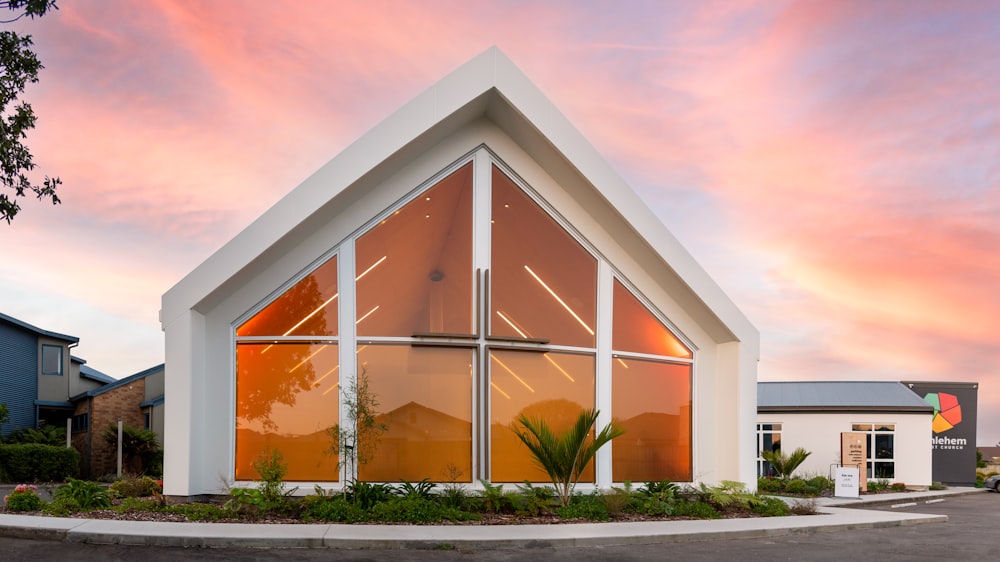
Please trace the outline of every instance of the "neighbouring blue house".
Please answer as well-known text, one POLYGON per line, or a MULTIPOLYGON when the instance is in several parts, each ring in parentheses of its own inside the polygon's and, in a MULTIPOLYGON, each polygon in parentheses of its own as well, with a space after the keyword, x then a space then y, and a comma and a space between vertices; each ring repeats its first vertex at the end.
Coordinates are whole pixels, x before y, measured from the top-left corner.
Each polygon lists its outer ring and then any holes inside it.
POLYGON ((14 431, 24 428, 36 428, 44 424, 65 428, 67 418, 73 417, 74 409, 71 397, 99 388, 115 380, 111 377, 86 365, 86 361, 71 355, 71 349, 79 344, 79 338, 42 329, 0 312, 0 403, 6 404, 10 418, 0 429, 5 437, 14 431))

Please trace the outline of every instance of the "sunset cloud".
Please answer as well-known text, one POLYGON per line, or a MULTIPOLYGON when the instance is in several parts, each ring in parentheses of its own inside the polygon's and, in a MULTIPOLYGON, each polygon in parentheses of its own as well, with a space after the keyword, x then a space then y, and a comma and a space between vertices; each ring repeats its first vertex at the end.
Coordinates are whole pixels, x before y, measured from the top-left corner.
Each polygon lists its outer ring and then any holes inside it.
POLYGON ((1000 262, 993 256, 1000 243, 1000 13, 987 4, 919 2, 637 2, 585 5, 575 2, 373 2, 77 1, 39 20, 16 23, 33 35, 45 69, 28 93, 40 121, 29 139, 41 173, 62 176, 61 207, 24 201, 25 211, 1 234, 9 264, 0 275, 5 314, 82 337, 79 351, 95 367, 120 377, 163 360, 156 312, 163 292, 354 139, 455 67, 494 44, 504 50, 610 161, 762 331, 761 379, 980 380, 980 442, 1000 441, 1000 352, 991 337, 1000 330, 1000 262))

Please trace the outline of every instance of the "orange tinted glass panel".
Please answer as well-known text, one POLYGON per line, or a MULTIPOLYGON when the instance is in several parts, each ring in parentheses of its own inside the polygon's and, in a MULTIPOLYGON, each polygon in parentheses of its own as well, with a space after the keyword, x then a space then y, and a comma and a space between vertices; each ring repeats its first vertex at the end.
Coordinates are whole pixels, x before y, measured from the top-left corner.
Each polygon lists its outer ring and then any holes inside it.
POLYGON ((627 289, 619 281, 615 279, 613 301, 613 349, 620 351, 685 358, 692 358, 691 351, 684 345, 627 289))
POLYGON ((595 346, 597 262, 591 255, 509 179, 503 172, 494 166, 492 176, 492 261, 490 281, 491 297, 491 336, 549 339, 554 344, 587 347, 595 346))
POLYGON ((417 332, 452 333, 471 334, 473 318, 472 217, 472 165, 468 164, 441 181, 360 237, 356 243, 357 331, 360 336, 410 336, 417 332))
MULTIPOLYGON (((472 407, 473 351, 469 349, 451 349, 431 347, 411 347, 407 345, 368 345, 360 347, 358 353, 359 369, 367 374, 371 394, 378 403, 378 422, 386 424, 388 428, 378 441, 373 459, 358 466, 359 480, 389 482, 430 480, 440 482, 472 482, 472 407)), ((367 444, 358 443, 362 450, 367 444)))
POLYGON ((243 324, 237 330, 237 336, 286 336, 297 335, 336 336, 338 327, 338 312, 337 261, 335 256, 312 272, 243 324))
POLYGON ((237 343, 236 399, 237 403, 236 438, 236 480, 258 480, 258 475, 252 466, 255 459, 268 449, 277 449, 288 464, 287 481, 338 481, 337 456, 325 454, 332 443, 325 430, 338 423, 338 353, 336 344, 285 344, 237 343))
MULTIPOLYGON (((516 419, 522 413, 528 417, 544 420, 554 432, 562 432, 572 426, 582 410, 594 408, 595 393, 594 378, 595 367, 593 356, 549 352, 544 354, 539 353, 495 350, 490 351, 490 409, 491 437, 490 448, 491 470, 490 480, 494 482, 550 482, 546 473, 536 465, 528 450, 512 430, 516 419)), ((581 482, 592 482, 594 478, 592 463, 581 477, 581 482)))
POLYGON ((615 420, 625 429, 625 433, 611 442, 613 460, 612 477, 615 482, 631 481, 640 482, 665 480, 692 481, 691 448, 691 366, 685 365, 616 358, 613 360, 612 405, 615 420))

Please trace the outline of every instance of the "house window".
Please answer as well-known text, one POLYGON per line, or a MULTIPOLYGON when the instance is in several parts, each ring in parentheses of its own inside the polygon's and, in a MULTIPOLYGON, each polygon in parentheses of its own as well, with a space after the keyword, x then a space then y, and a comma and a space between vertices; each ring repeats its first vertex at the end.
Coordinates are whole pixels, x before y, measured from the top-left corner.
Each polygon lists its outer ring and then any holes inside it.
POLYGON ((63 348, 60 346, 42 344, 42 375, 62 376, 63 372, 63 348))
POLYGON ((89 430, 89 413, 82 413, 73 416, 72 421, 72 431, 75 432, 81 431, 85 431, 89 430))
MULTIPOLYGON (((602 412, 623 424, 629 437, 611 444, 611 472, 602 481, 692 480, 691 408, 693 352, 636 291, 482 149, 374 219, 369 226, 330 251, 331 256, 234 324, 236 368, 236 480, 256 479, 251 463, 267 446, 279 449, 289 464, 288 481, 337 481, 354 470, 362 481, 520 482, 549 480, 510 428, 521 415, 544 419, 556 433, 570 428, 581 411, 598 407, 598 376, 611 377, 602 387, 611 395, 611 412, 602 412), (348 373, 364 373, 386 429, 371 457, 358 466, 346 465, 330 454, 330 432, 351 399, 340 386, 340 360, 351 361, 348 373), (598 302, 613 313, 598 322, 598 302)), ((594 462, 581 477, 580 482, 598 481, 594 462)))
POLYGON ((867 463, 867 479, 894 479, 894 424, 864 423, 852 424, 852 431, 866 434, 868 456, 867 463))
POLYGON ((144 429, 148 430, 152 430, 152 417, 151 413, 147 411, 147 412, 144 413, 144 429))
POLYGON ((763 423, 757 425, 757 464, 759 477, 765 477, 776 476, 775 472, 769 463, 761 457, 763 452, 780 452, 781 448, 781 436, 782 424, 778 423, 763 423))

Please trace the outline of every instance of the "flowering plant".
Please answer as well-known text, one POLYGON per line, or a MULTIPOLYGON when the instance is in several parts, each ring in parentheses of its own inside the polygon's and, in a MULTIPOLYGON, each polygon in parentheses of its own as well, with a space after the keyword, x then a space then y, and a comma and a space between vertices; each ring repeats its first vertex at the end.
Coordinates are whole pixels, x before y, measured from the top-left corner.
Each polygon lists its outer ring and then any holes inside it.
POLYGON ((16 486, 13 492, 5 497, 4 500, 7 510, 16 512, 33 511, 41 510, 42 502, 37 492, 37 486, 28 484, 21 484, 16 486))

